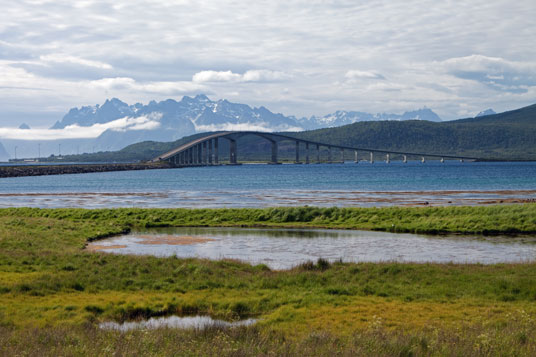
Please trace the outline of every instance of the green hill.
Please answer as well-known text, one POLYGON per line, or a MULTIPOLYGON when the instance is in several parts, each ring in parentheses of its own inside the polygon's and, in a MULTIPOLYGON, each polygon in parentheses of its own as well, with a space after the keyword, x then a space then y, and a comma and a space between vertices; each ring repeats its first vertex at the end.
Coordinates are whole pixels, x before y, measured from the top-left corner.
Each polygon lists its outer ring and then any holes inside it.
MULTIPOLYGON (((524 108, 488 116, 444 122, 414 121, 384 121, 360 122, 344 126, 302 132, 284 133, 293 137, 337 145, 383 150, 433 153, 438 154, 468 156, 490 159, 519 160, 536 160, 536 104, 524 108)), ((71 156, 63 159, 70 161, 126 161, 149 160, 164 152, 208 133, 199 133, 170 143, 152 142, 143 142, 131 145, 119 151, 71 156)), ((240 138, 238 145, 238 160, 268 160, 270 153, 270 144, 253 136, 240 138)), ((282 142, 279 147, 279 156, 282 160, 294 158, 294 142, 282 142)), ((227 140, 221 140, 220 147, 221 155, 223 159, 228 149, 227 140)))

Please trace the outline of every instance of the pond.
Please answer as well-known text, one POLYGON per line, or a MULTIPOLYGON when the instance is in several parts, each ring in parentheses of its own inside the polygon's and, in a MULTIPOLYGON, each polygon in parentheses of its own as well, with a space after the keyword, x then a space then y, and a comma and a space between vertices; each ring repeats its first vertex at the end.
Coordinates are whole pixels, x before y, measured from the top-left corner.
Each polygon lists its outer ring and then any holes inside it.
POLYGON ((249 326, 254 324, 258 321, 255 319, 242 320, 233 322, 229 322, 222 320, 215 320, 208 316, 195 316, 187 317, 169 316, 167 317, 151 318, 147 320, 120 323, 111 321, 99 324, 100 329, 116 330, 124 332, 129 330, 142 329, 174 328, 181 329, 188 329, 203 330, 209 328, 229 328, 243 326, 249 326))
POLYGON ((398 262, 473 263, 491 264, 534 261, 536 254, 536 237, 430 236, 425 235, 351 230, 303 229, 275 229, 170 227, 172 228, 154 228, 93 242, 88 245, 88 250, 125 254, 205 258, 217 260, 222 259, 234 259, 254 264, 264 264, 275 270, 288 269, 305 262, 323 258, 330 261, 359 262, 377 262, 394 261, 398 262))

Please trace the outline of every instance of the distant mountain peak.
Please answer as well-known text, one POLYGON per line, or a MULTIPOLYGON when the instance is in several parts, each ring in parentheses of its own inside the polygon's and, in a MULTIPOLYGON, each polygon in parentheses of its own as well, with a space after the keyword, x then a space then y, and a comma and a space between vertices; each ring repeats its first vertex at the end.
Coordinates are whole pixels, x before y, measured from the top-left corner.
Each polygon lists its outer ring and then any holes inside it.
POLYGON ((496 114, 496 113, 493 109, 489 108, 485 110, 478 113, 475 117, 480 117, 490 115, 496 114))
POLYGON ((24 123, 22 123, 19 127, 19 129, 26 129, 24 130, 30 129, 30 126, 28 124, 24 123))
POLYGON ((210 99, 204 94, 199 94, 194 97, 194 99, 195 99, 199 101, 210 101, 210 99))

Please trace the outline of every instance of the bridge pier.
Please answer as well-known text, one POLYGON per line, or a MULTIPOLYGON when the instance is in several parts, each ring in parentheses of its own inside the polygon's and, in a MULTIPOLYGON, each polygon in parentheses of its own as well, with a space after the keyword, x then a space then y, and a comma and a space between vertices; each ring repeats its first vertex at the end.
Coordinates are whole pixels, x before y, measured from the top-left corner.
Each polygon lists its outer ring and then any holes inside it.
POLYGON ((332 149, 330 145, 328 148, 328 163, 331 164, 332 162, 332 149))
POLYGON ((320 145, 318 144, 316 144, 316 148, 317 152, 316 157, 316 163, 319 164, 320 162, 320 145))
POLYGON ((354 162, 357 164, 359 162, 358 155, 358 151, 356 150, 354 150, 354 162))
POLYGON ((278 164, 278 145, 276 141, 271 141, 271 164, 278 164))
POLYGON ((236 165, 237 163, 237 144, 236 140, 230 139, 230 145, 229 160, 231 165, 236 165))
POLYGON ((203 165, 208 165, 208 153, 207 142, 205 141, 203 141, 203 146, 202 151, 203 149, 203 154, 201 156, 201 160, 203 165))
POLYGON ((374 156, 373 152, 370 152, 370 163, 373 164, 374 162, 374 156))
POLYGON ((340 149, 341 157, 341 163, 344 163, 344 149, 342 148, 340 149))
POLYGON ((211 165, 213 164, 213 141, 211 138, 208 142, 208 164, 211 165))
POLYGON ((219 140, 220 139, 216 138, 214 140, 214 162, 217 166, 219 163, 219 150, 218 148, 219 140))
POLYGON ((202 149, 202 145, 201 143, 197 145, 197 163, 198 165, 202 164, 202 156, 203 154, 202 149))
POLYGON ((300 163, 299 152, 299 141, 296 141, 295 144, 295 164, 299 164, 300 163))
POLYGON ((308 164, 310 163, 309 156, 309 144, 307 141, 305 144, 306 156, 306 158, 305 163, 308 164))

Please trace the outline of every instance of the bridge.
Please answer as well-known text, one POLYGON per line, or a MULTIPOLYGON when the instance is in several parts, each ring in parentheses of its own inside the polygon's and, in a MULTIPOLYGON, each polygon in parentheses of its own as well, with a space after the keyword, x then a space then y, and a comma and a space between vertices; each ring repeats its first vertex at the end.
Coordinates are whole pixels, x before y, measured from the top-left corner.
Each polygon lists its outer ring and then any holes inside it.
POLYGON ((167 161, 175 166, 201 166, 220 165, 219 139, 229 140, 229 165, 238 165, 237 154, 237 142, 239 138, 249 135, 256 136, 271 143, 271 159, 269 164, 278 164, 278 144, 282 141, 290 141, 295 143, 295 163, 300 163, 300 144, 305 146, 305 165, 314 161, 320 163, 320 148, 327 148, 328 154, 327 162, 332 164, 334 151, 340 151, 340 162, 344 162, 344 151, 354 152, 354 162, 358 162, 358 152, 367 152, 370 158, 370 162, 374 163, 374 155, 380 154, 385 155, 385 161, 389 164, 392 155, 402 156, 402 161, 407 163, 407 157, 419 157, 423 163, 426 158, 436 158, 442 162, 446 159, 465 160, 478 160, 478 158, 470 157, 424 153, 391 151, 336 145, 312 141, 276 133, 252 131, 226 131, 206 135, 180 146, 153 159, 152 162, 167 161))

